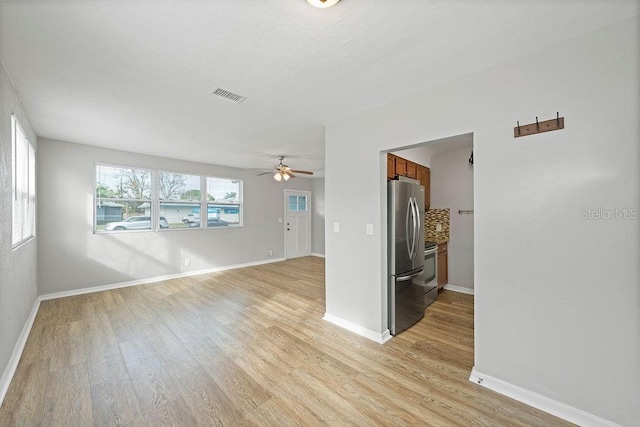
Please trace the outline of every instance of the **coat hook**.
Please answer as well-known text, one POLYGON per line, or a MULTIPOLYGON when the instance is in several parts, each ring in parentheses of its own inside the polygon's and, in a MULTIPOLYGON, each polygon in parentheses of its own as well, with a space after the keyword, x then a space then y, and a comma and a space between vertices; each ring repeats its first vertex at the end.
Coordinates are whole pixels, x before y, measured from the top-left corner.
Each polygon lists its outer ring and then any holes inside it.
POLYGON ((527 124, 521 126, 519 121, 517 121, 517 126, 513 128, 514 138, 535 134, 543 132, 553 131, 561 129, 564 129, 565 123, 565 117, 560 117, 559 110, 556 113, 555 125, 553 117, 547 120, 540 121, 538 116, 535 117, 535 122, 527 124))

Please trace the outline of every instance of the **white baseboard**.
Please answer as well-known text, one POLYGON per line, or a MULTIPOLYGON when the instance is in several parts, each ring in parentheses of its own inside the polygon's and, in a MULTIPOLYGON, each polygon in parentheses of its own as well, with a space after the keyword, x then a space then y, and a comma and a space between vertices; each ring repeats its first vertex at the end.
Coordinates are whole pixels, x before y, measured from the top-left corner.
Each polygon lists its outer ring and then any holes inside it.
POLYGON ((558 417, 575 424, 582 426, 620 427, 619 425, 607 420, 536 393, 491 376, 478 372, 474 367, 469 378, 470 381, 492 390, 498 393, 558 417))
POLYGON ((389 340, 391 336, 388 329, 381 333, 376 332, 355 324, 333 315, 325 312, 323 319, 329 322, 359 335, 376 342, 382 344, 389 340))
POLYGON ((14 347, 10 358, 0 380, 0 405, 1 407, 16 370, 30 332, 40 305, 41 300, 38 298, 34 303, 30 314, 22 330, 14 347))
POLYGON ((444 286, 444 290, 449 290, 455 292, 467 294, 472 295, 474 295, 474 289, 465 287, 457 286, 448 284, 444 286))
POLYGON ((389 328, 382 333, 382 341, 381 343, 383 344, 391 339, 392 338, 389 328))
POLYGON ((96 292, 114 289, 158 282, 168 280, 193 276, 204 274, 229 270, 260 265, 284 261, 286 258, 276 258, 274 259, 264 260, 247 263, 198 270, 174 274, 166 275, 143 279, 104 285, 59 292, 41 295, 38 299, 43 300, 47 300, 96 292))
POLYGON ((311 253, 311 257, 312 256, 318 257, 325 258, 325 254, 315 253, 311 253))

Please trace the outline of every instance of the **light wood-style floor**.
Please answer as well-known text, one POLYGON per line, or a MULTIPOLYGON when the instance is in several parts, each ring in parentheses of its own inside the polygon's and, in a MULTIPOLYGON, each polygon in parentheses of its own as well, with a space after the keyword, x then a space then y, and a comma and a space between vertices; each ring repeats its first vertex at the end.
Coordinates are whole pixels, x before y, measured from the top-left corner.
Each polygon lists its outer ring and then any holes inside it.
POLYGON ((418 324, 381 346, 324 321, 324 259, 308 257, 283 262, 42 302, 17 370, 0 411, 0 426, 175 425, 406 425, 461 426, 475 425, 546 426, 567 424, 558 419, 497 394, 467 381, 473 362, 473 296, 444 291, 418 324))

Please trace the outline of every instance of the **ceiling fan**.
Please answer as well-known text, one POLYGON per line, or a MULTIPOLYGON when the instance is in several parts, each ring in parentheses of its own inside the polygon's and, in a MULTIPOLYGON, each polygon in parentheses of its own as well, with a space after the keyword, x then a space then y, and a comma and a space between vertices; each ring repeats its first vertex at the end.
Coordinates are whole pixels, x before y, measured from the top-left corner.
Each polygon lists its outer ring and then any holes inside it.
POLYGON ((298 174, 313 175, 313 172, 301 170, 297 170, 291 169, 288 165, 284 164, 283 165, 284 155, 278 156, 279 162, 278 164, 274 165, 273 169, 262 173, 258 174, 258 176, 273 173, 273 178, 277 181, 286 181, 296 176, 294 174, 298 174))

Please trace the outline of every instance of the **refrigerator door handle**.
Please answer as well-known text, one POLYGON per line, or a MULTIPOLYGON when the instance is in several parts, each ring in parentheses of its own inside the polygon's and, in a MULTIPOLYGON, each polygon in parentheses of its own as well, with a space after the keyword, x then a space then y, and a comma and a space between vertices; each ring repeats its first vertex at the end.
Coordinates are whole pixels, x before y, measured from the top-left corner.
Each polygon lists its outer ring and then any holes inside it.
POLYGON ((416 208, 416 255, 422 256, 422 252, 424 248, 424 241, 419 243, 418 239, 422 230, 420 230, 421 225, 423 220, 420 216, 420 206, 418 206, 418 199, 413 198, 413 203, 416 208))
POLYGON ((409 197, 409 209, 411 212, 411 242, 410 259, 413 260, 414 258, 415 232, 415 220, 414 215, 415 215, 413 207, 413 198, 409 197))
MULTIPOLYGON (((408 203, 406 217, 405 229, 407 245, 408 254, 410 259, 413 259, 413 236, 410 236, 409 230, 410 228, 410 219, 413 215, 412 200, 413 199, 409 198, 408 203)), ((413 235, 413 230, 411 230, 411 231, 413 235)))
POLYGON ((423 272, 423 268, 420 269, 420 270, 414 273, 409 275, 401 276, 396 277, 396 282, 401 282, 410 280, 415 277, 421 275, 423 272))
MULTIPOLYGON (((417 198, 414 197, 415 216, 416 220, 416 255, 417 255, 420 249, 418 239, 420 235, 420 210, 418 205, 417 198)), ((424 242, 422 242, 421 246, 424 247, 424 242)))
POLYGON ((417 252, 417 241, 419 233, 418 227, 419 221, 418 222, 417 203, 415 197, 410 198, 410 202, 412 213, 412 243, 411 260, 415 259, 417 252))

